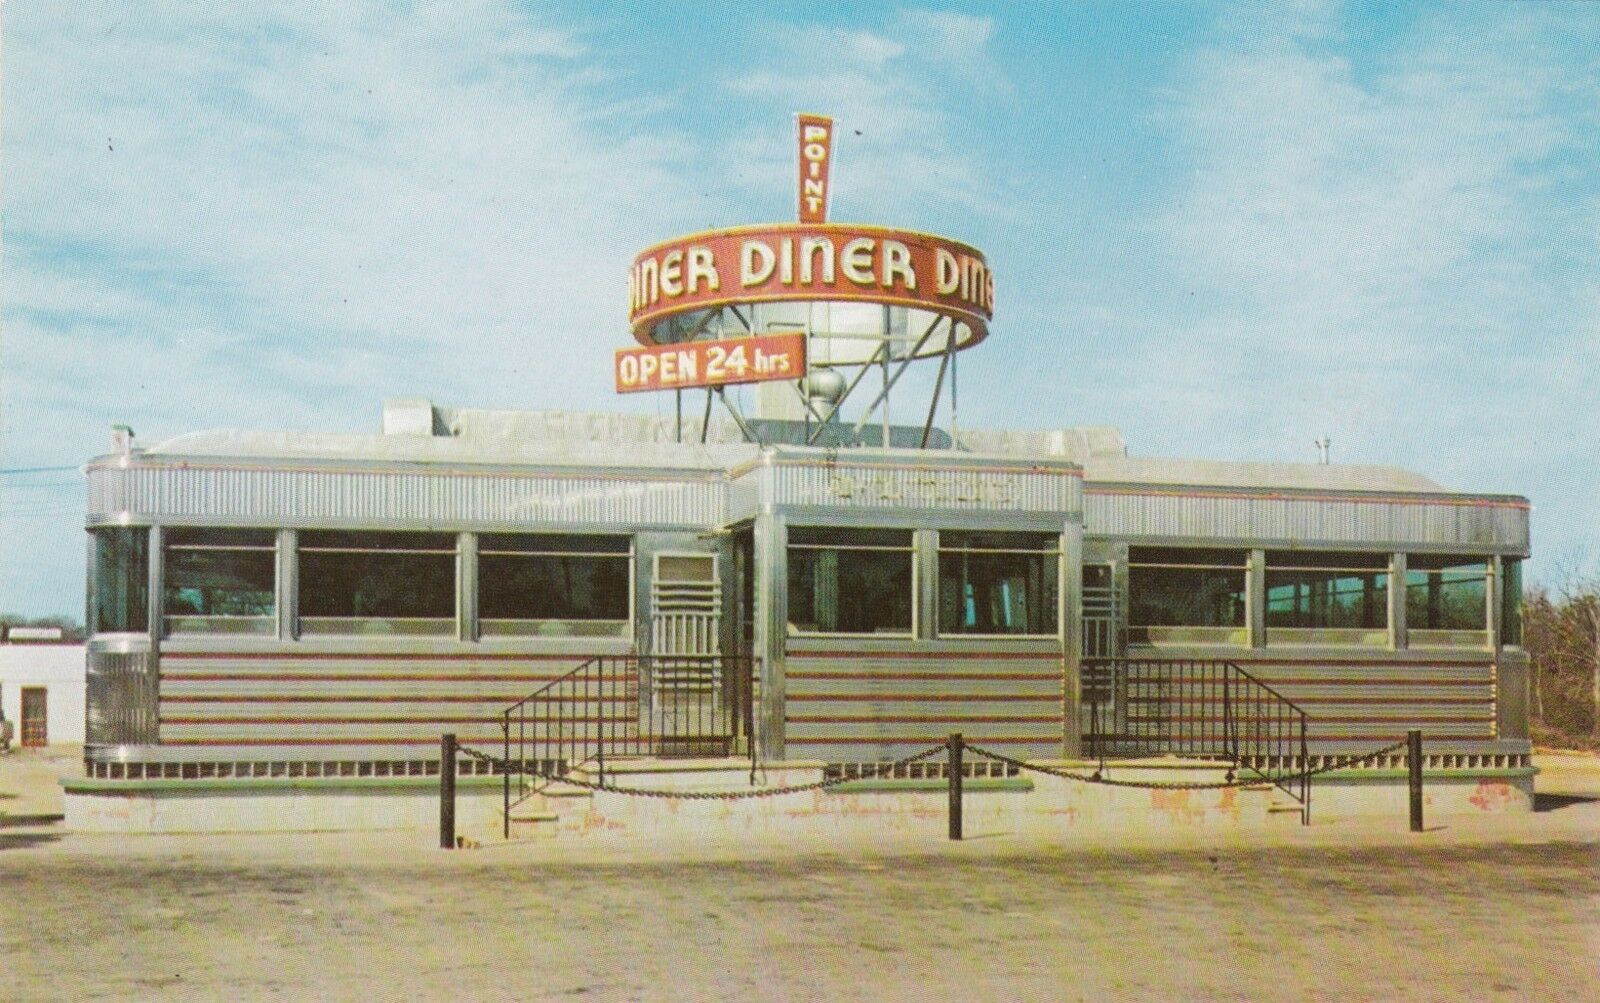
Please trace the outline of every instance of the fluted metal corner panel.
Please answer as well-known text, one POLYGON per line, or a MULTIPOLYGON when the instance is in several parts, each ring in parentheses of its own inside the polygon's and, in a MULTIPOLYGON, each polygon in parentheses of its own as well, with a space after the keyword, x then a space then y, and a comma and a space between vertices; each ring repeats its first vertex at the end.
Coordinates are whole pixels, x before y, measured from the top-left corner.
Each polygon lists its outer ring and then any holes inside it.
POLYGON ((719 472, 627 476, 613 473, 444 469, 423 471, 300 467, 230 467, 219 465, 152 465, 89 469, 89 521, 125 518, 164 520, 203 519, 236 524, 252 521, 278 525, 346 524, 491 526, 510 525, 665 525, 695 527, 720 524, 725 510, 725 481, 719 472))
POLYGON ((91 647, 86 656, 86 744, 90 746, 153 745, 159 741, 159 682, 156 656, 150 651, 112 651, 91 647))
POLYGON ((1122 539, 1195 540, 1248 546, 1270 544, 1361 546, 1409 545, 1525 554, 1528 547, 1528 508, 1517 500, 1486 498, 1397 498, 1301 496, 1279 492, 1250 493, 1197 490, 1188 493, 1164 488, 1144 490, 1089 484, 1085 490, 1085 527, 1089 535, 1122 539))
POLYGON ((952 462, 945 465, 835 462, 779 461, 774 472, 771 501, 779 506, 827 506, 878 509, 928 509, 1037 512, 1077 514, 1082 506, 1081 480, 1075 468, 1065 465, 1048 467, 1020 464, 1013 468, 952 462))

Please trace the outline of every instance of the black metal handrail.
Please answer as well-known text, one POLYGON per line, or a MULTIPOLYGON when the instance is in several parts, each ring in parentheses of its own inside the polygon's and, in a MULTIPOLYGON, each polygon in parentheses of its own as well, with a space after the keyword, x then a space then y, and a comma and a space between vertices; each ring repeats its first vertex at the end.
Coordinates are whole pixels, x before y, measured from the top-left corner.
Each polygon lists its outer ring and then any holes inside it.
POLYGON ((1109 658, 1084 660, 1081 696, 1090 716, 1085 745, 1094 758, 1170 754, 1226 759, 1234 766, 1278 787, 1301 805, 1303 817, 1308 817, 1310 796, 1307 714, 1303 709, 1232 662, 1222 660, 1109 658))
POLYGON ((748 754, 753 784, 758 764, 754 722, 756 660, 744 655, 604 655, 591 658, 503 711, 503 762, 520 767, 504 772, 503 791, 507 836, 511 808, 535 791, 535 777, 559 778, 592 763, 604 784, 607 759, 625 756, 688 757, 748 754))

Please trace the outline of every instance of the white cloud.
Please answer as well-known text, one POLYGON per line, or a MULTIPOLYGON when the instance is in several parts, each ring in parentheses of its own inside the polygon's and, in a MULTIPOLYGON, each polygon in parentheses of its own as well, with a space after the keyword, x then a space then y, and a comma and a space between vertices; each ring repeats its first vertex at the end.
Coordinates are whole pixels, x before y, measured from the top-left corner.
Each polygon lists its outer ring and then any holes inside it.
MULTIPOLYGON (((970 124, 961 116, 974 111, 961 94, 969 80, 981 78, 997 93, 1009 89, 988 48, 995 29, 992 19, 906 9, 888 17, 876 31, 797 24, 770 25, 760 47, 768 54, 758 68, 732 74, 724 81, 727 91, 772 111, 762 121, 779 120, 796 109, 833 114, 839 126, 836 217, 859 218, 869 214, 850 208, 870 205, 873 219, 914 220, 939 210, 1004 217, 1016 211, 1010 194, 979 147, 970 140, 970 124)), ((729 146, 726 173, 756 192, 787 191, 793 156, 775 129, 761 129, 729 146)))
POLYGON ((1121 372, 1163 407, 1165 446, 1176 452, 1311 459, 1310 439, 1331 432, 1337 460, 1405 464, 1457 487, 1527 492, 1540 504, 1543 530, 1569 537, 1595 500, 1561 471, 1600 461, 1600 356, 1592 275, 1600 265, 1595 202, 1562 197, 1568 185, 1592 191, 1596 172, 1588 160, 1600 97, 1594 50, 1533 10, 1500 9, 1487 25, 1424 19, 1391 51, 1375 54, 1342 41, 1339 24, 1322 16, 1284 28, 1229 24, 1222 40, 1196 57, 1171 95, 1167 123, 1192 171, 1151 233, 1166 241, 1171 282, 1194 295, 1186 315, 1142 317, 1121 372))
MULTIPOLYGON (((651 103, 613 100, 608 65, 578 36, 504 3, 484 2, 396 13, 323 5, 310 14, 279 7, 223 18, 212 7, 178 4, 134 16, 111 4, 10 10, 6 58, 6 293, 1 412, 6 466, 72 463, 102 450, 111 421, 133 423, 144 441, 215 425, 373 428, 385 394, 421 394, 484 406, 573 406, 589 403, 608 377, 611 352, 626 339, 625 269, 633 249, 697 220, 681 196, 691 147, 651 126, 651 103)), ((69 518, 51 529, 67 562, 39 585, 35 524, 6 518, 0 534, 0 605, 40 603, 39 588, 51 591, 51 609, 75 609, 81 548, 69 518)))

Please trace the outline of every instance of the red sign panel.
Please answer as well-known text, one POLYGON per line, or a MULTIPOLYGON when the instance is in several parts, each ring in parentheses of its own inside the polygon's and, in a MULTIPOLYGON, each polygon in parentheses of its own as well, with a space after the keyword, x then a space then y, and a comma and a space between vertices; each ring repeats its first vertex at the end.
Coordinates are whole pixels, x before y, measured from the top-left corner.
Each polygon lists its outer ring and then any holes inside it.
POLYGON ((827 221, 830 171, 832 156, 833 123, 830 117, 810 114, 797 114, 798 218, 801 223, 823 223, 827 221))
POLYGON ((916 307, 955 317, 970 325, 974 335, 965 342, 971 345, 985 337, 994 302, 994 279, 981 252, 967 244, 932 235, 877 226, 803 223, 734 228, 689 236, 658 245, 637 255, 630 276, 630 320, 637 341, 655 345, 652 330, 658 321, 674 314, 735 304, 776 301, 855 301, 916 307))
POLYGON ((805 373, 805 337, 802 332, 622 349, 617 350, 614 363, 617 393, 713 386, 798 378, 805 373))

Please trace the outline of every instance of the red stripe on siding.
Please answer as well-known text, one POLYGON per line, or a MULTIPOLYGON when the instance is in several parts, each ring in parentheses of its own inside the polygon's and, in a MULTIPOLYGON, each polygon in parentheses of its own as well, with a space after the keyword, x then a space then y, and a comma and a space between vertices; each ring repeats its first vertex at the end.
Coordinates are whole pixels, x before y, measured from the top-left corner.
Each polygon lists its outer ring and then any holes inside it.
POLYGON ((633 657, 631 652, 624 655, 524 653, 392 653, 370 652, 270 652, 247 651, 214 652, 164 651, 159 656, 164 660, 323 661, 560 661, 578 664, 592 657, 633 657))
POLYGON ((1050 651, 1032 652, 989 652, 867 651, 811 651, 786 648, 786 655, 790 660, 801 661, 808 659, 829 659, 884 660, 889 659, 912 660, 973 660, 1006 661, 1010 660, 1063 661, 1062 656, 1057 652, 1050 651))
POLYGON ((788 672, 785 677, 790 680, 813 681, 998 681, 1045 682, 1059 683, 1065 678, 1062 673, 962 673, 846 672, 800 672, 788 672))
POLYGON ((1049 694, 1008 694, 986 695, 962 694, 918 694, 896 693, 887 694, 839 693, 819 693, 803 694, 790 692, 785 699, 789 702, 827 702, 831 701, 884 702, 1059 702, 1062 697, 1060 692, 1049 694))
POLYGON ((1048 724, 1061 722, 1060 716, 944 715, 888 716, 859 716, 806 715, 785 717, 788 724, 859 724, 863 725, 886 724, 956 724, 979 723, 1010 724, 1037 723, 1048 724))
MULTIPOLYGON (((271 682, 278 683, 335 681, 342 682, 507 682, 539 685, 561 679, 564 675, 527 675, 493 674, 471 675, 455 674, 307 673, 195 673, 180 671, 163 674, 173 682, 271 682)), ((608 682, 620 682, 634 679, 633 674, 599 677, 608 682)))

